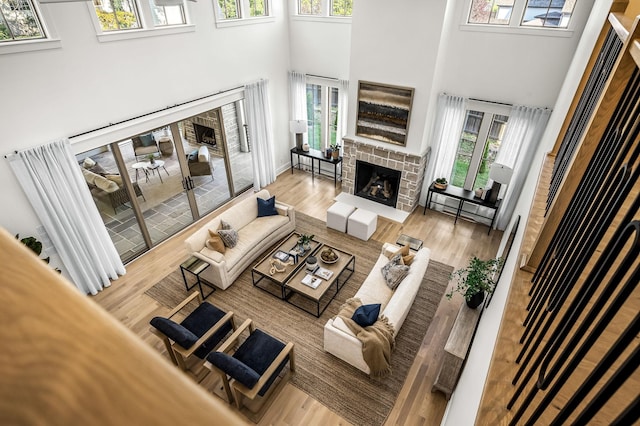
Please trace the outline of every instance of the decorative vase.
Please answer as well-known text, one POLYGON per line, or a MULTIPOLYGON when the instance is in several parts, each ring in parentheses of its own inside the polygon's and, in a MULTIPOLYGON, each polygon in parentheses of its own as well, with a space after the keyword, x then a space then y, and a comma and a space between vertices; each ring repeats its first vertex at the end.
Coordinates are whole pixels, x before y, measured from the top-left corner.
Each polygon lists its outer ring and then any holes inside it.
POLYGON ((485 295, 483 291, 480 291, 472 296, 472 297, 466 300, 466 303, 469 308, 474 309, 481 305, 484 300, 485 295))
POLYGON ((309 144, 308 143, 304 143, 302 146, 302 150, 305 152, 309 152, 310 148, 309 144))

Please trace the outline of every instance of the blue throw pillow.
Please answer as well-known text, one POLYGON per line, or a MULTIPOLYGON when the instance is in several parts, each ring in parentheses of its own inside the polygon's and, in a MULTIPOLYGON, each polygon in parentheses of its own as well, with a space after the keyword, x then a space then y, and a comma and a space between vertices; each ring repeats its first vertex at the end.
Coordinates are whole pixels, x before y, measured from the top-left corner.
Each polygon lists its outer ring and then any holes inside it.
POLYGON ((357 308, 353 314, 352 318, 356 323, 362 327, 370 326, 376 322, 379 316, 379 313, 381 306, 380 304, 370 304, 368 305, 363 305, 357 308))
POLYGON ((141 142, 143 146, 151 146, 155 145, 155 141, 152 134, 150 133, 148 134, 144 134, 139 136, 141 142))
POLYGON ((275 195, 270 198, 266 200, 257 197, 258 213, 258 217, 277 215, 278 213, 275 207, 275 195))
POLYGON ((188 161, 195 162, 199 161, 198 160, 198 149, 194 149, 189 155, 188 153, 188 161))

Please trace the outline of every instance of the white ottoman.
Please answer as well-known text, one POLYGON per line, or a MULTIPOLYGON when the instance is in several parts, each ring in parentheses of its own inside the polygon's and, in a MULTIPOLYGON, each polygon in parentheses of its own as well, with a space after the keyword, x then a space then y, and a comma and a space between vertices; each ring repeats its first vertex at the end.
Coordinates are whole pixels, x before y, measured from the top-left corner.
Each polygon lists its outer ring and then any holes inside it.
POLYGON ((326 221, 327 227, 332 228, 341 232, 347 232, 347 220, 352 213, 356 210, 355 207, 349 205, 341 202, 337 202, 328 208, 327 213, 327 217, 326 221))
POLYGON ((366 241, 370 238, 377 228, 377 214, 363 209, 358 209, 350 215, 348 219, 347 232, 350 235, 366 241))

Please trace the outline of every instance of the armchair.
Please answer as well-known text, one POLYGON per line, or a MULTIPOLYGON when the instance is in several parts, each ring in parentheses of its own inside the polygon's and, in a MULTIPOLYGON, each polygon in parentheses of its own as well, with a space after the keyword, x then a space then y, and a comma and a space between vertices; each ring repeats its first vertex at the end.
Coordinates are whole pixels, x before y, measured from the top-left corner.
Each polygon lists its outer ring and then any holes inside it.
POLYGON ((208 302, 204 302, 200 293, 196 291, 188 297, 169 313, 168 317, 155 317, 150 321, 151 327, 150 331, 162 340, 173 363, 179 366, 183 371, 188 372, 199 382, 208 374, 209 370, 201 368, 200 361, 206 357, 227 335, 230 331, 235 330, 235 326, 232 312, 225 313, 208 302), (171 319, 197 297, 200 305, 179 324, 171 319), (195 361, 192 355, 199 359, 195 361))
POLYGON ((146 134, 142 134, 131 138, 135 156, 138 161, 138 157, 145 157, 151 154, 160 153, 158 145, 152 133, 148 133, 146 134))
POLYGON ((201 146, 199 149, 187 155, 187 160, 189 169, 191 176, 204 176, 211 175, 214 180, 213 174, 214 168, 211 164, 209 151, 207 147, 201 146))
POLYGON ((255 412, 250 412, 249 416, 254 422, 258 422, 268 407, 269 396, 283 387, 290 376, 295 370, 294 353, 294 344, 290 342, 285 344, 255 327, 250 319, 247 319, 229 338, 218 350, 207 355, 204 366, 212 371, 216 371, 221 377, 226 394, 230 403, 234 399, 238 409, 242 410, 243 405, 242 401, 243 397, 253 400, 261 399, 260 405, 255 412), (239 337, 248 327, 249 335, 240 346, 237 346, 239 337), (279 381, 277 385, 272 386, 288 362, 289 370, 279 381), (234 353, 230 352, 237 347, 234 353))

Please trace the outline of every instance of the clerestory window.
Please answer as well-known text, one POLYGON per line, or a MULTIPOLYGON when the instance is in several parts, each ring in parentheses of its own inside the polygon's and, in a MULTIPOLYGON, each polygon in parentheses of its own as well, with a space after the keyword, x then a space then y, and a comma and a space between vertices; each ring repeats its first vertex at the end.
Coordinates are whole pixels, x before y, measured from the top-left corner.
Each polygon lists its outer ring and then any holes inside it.
POLYGON ((271 6, 271 0, 214 0, 216 22, 224 25, 237 25, 260 22, 266 22, 272 20, 271 6), (271 19, 260 19, 262 18, 271 18, 271 19))
POLYGON ((298 7, 297 14, 301 16, 328 17, 351 17, 353 0, 298 0, 297 3, 298 7))
POLYGON ((577 0, 471 0, 467 22, 469 24, 493 25, 509 27, 526 27, 555 28, 564 29, 568 28, 577 0))
POLYGON ((46 36, 38 13, 31 0, 0 0, 0 42, 7 42, 38 39, 44 39, 46 36))

